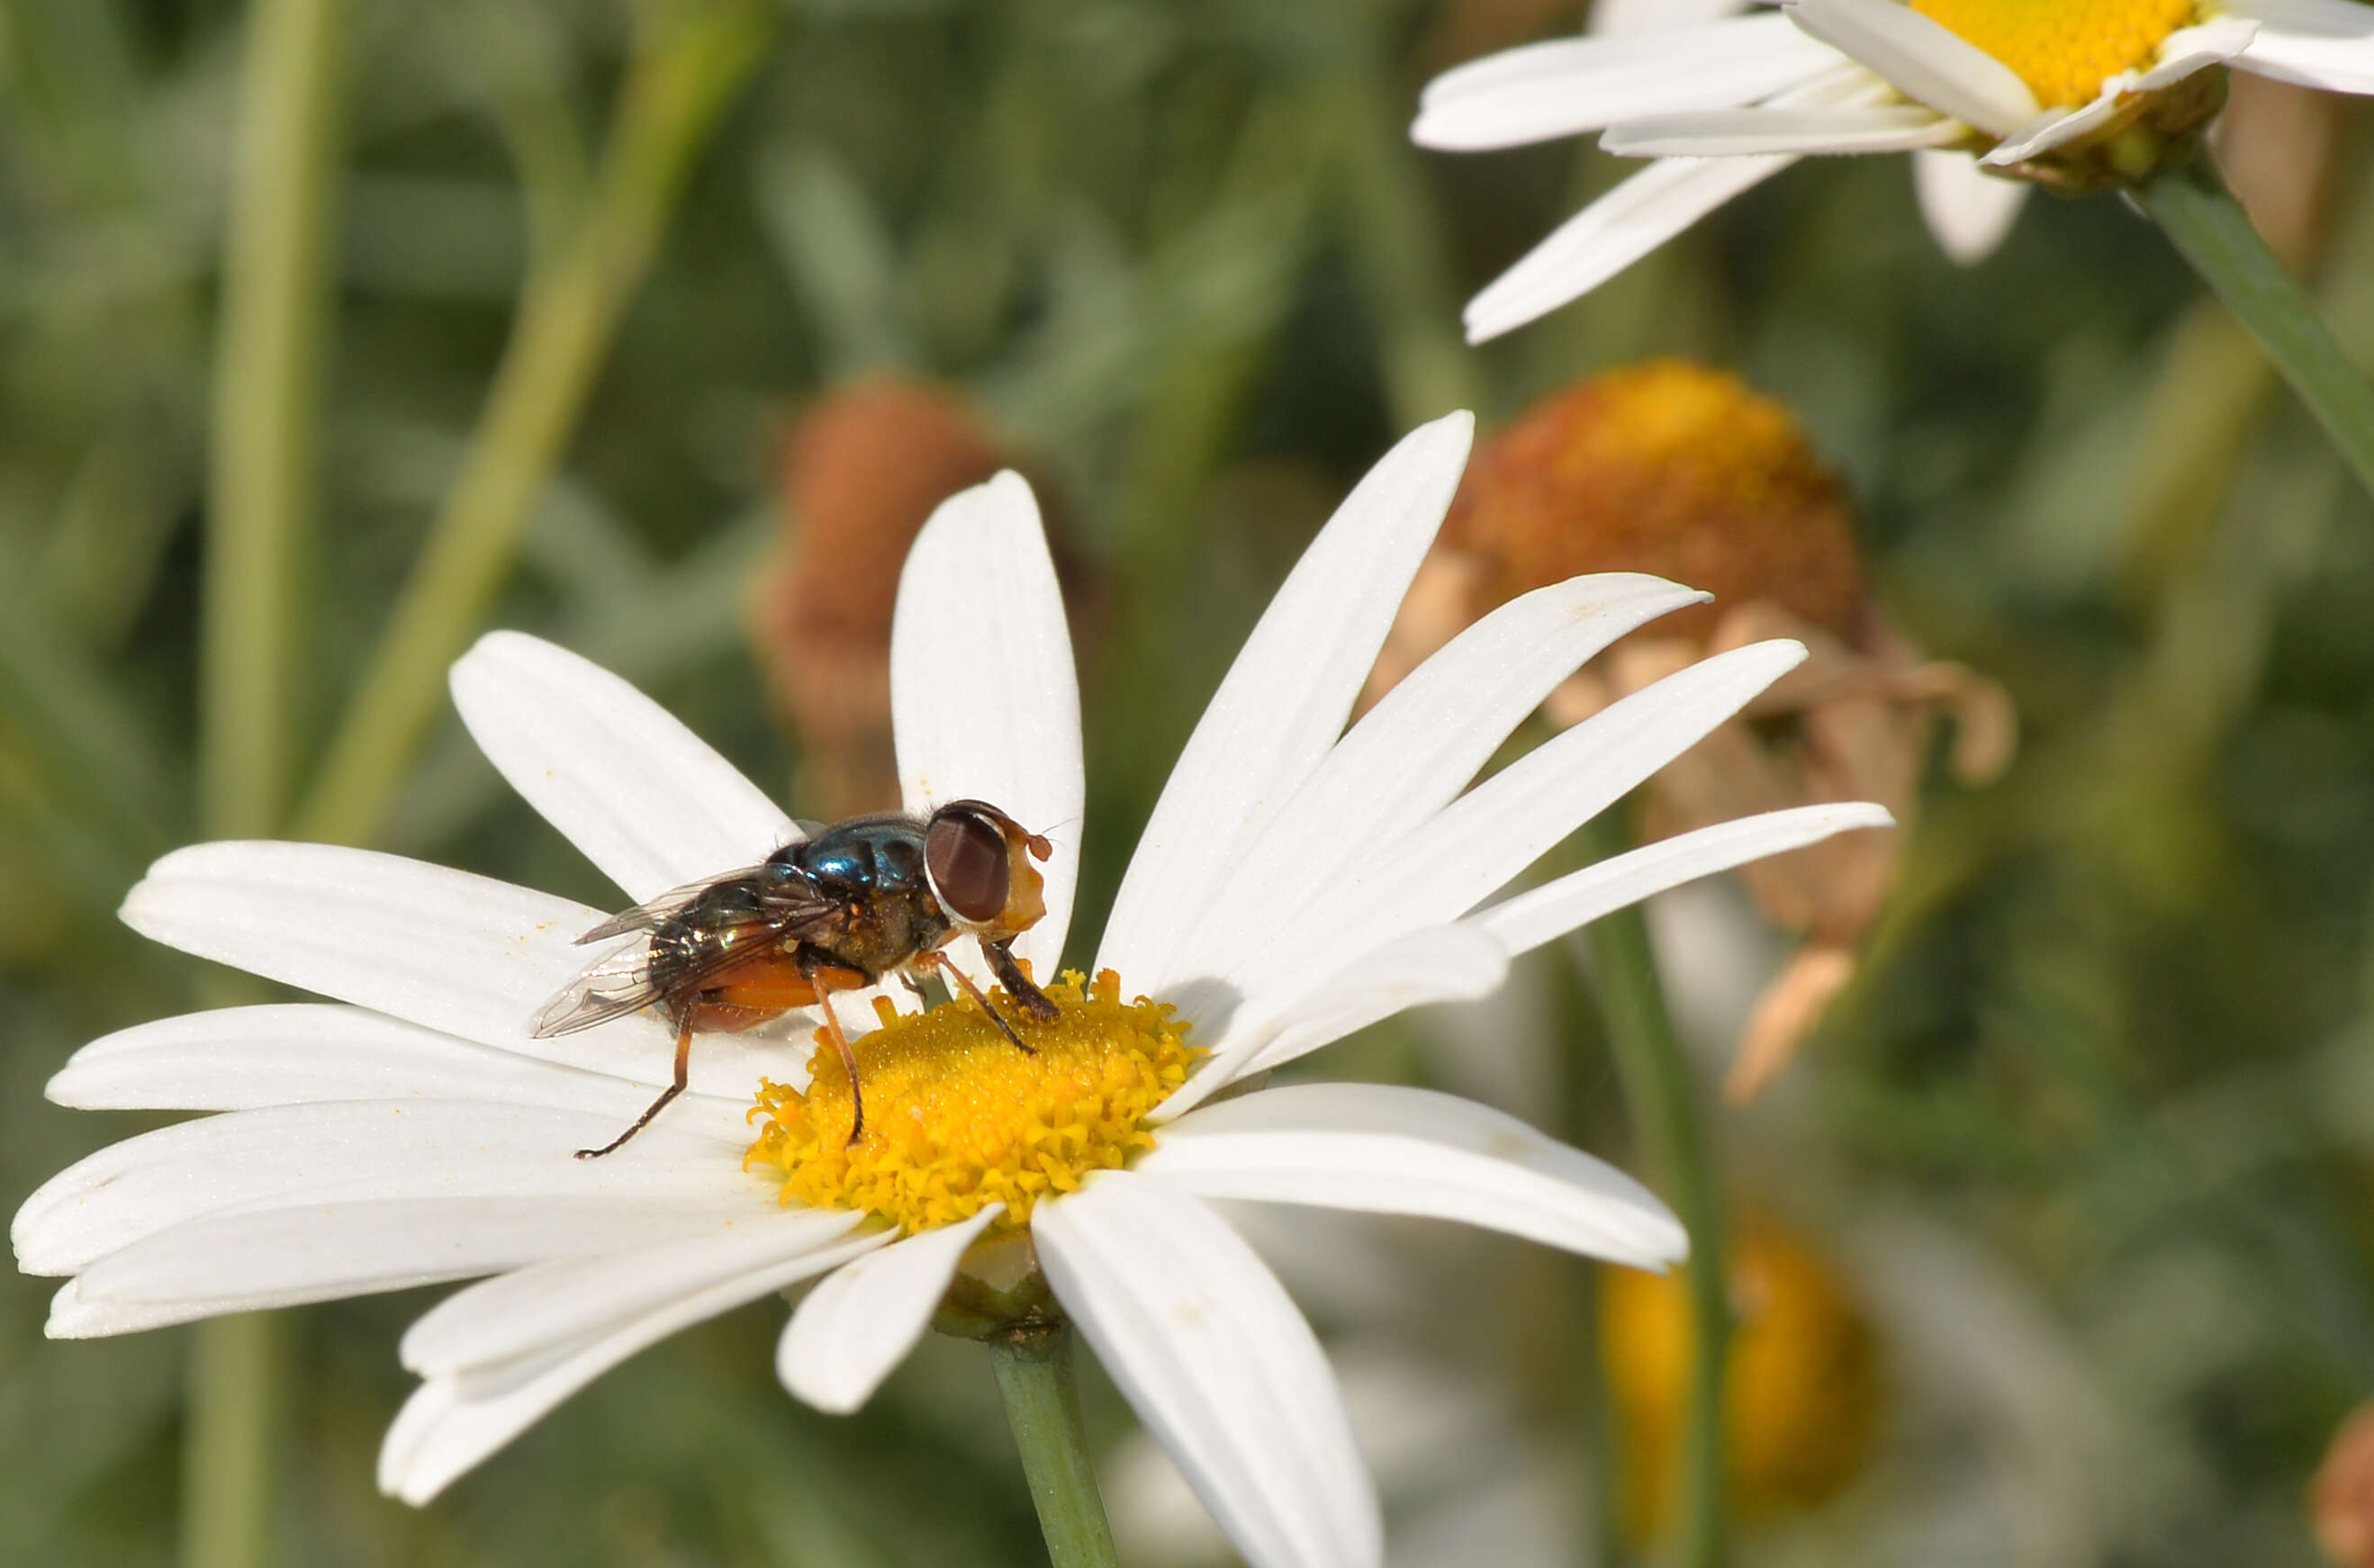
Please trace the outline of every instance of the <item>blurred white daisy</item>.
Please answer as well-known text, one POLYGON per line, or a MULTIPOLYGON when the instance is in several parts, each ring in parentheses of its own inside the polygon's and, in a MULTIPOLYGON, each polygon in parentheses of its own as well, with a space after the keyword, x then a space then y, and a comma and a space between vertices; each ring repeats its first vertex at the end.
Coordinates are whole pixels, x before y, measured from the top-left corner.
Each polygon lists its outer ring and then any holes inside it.
POLYGON ((1471 342, 1499 335, 1588 292, 1717 207, 1807 155, 1912 152, 1923 213, 1949 255, 1969 262, 1991 251, 2018 211, 2026 181, 2083 190, 2139 181, 2223 105, 2225 66, 2345 94, 2374 94, 2374 7, 2349 0, 1786 0, 1778 10, 1707 20, 1701 0, 1666 0, 1689 24, 1639 30, 1654 0, 1620 6, 1622 31, 1523 46, 1454 68, 1428 86, 1412 135, 1423 146, 1458 151, 1504 147, 1597 130, 1607 151, 1657 160, 1586 207, 1468 303, 1464 317, 1471 342))
MULTIPOLYGON (((67 1106, 222 1111, 105 1148, 34 1193, 13 1227, 21 1268, 73 1277, 53 1300, 50 1332, 78 1337, 487 1274, 413 1325, 401 1355, 424 1379, 386 1438, 382 1486, 424 1502, 604 1370, 683 1326, 813 1279, 782 1339, 777 1370, 792 1392, 829 1411, 860 1406, 920 1337, 976 1241, 1033 1247, 1046 1284, 1240 1552, 1253 1564, 1376 1564, 1381 1550, 1376 1501, 1320 1346, 1274 1276, 1205 1200, 1221 1197, 1452 1218, 1646 1268, 1670 1264, 1687 1245, 1671 1214, 1628 1177, 1487 1107, 1409 1087, 1314 1083, 1206 1098, 1409 1005, 1490 990, 1513 954, 1675 883, 1887 817, 1856 804, 1771 813, 1660 842, 1481 908, 1484 900, 1802 658, 1790 642, 1711 658, 1581 725, 1462 791, 1555 683, 1616 637, 1698 595, 1644 576, 1581 578, 1513 601, 1446 648, 1346 731, 1344 722, 1461 474, 1472 427, 1463 414, 1414 432, 1369 474, 1304 556, 1250 638, 1178 763, 1125 876, 1089 985, 1054 988, 1068 1004, 1025 1057, 968 1005, 901 1016, 885 997, 858 1049, 871 1112, 864 1140, 845 1148, 847 1080, 779 1039, 704 1035, 693 1049, 692 1091, 608 1159, 571 1159, 641 1109, 672 1059, 668 1032, 642 1014, 557 1040, 532 1036, 535 1015, 585 958, 571 941, 605 912, 455 871, 370 852, 288 842, 206 844, 167 856, 125 901, 126 921, 155 940, 335 1000, 185 1014, 111 1036, 77 1052, 49 1091, 67 1106)), ((1015 945, 1048 975, 1069 926, 1083 788, 1076 688, 1057 584, 1028 488, 1009 474, 947 502, 918 540, 899 585, 892 665, 899 765, 909 807, 975 795, 1056 838, 1042 922, 1015 945)), ((499 632, 455 665, 452 687, 471 733, 520 792, 634 900, 760 859, 797 831, 766 796, 648 698, 558 647, 499 632)))

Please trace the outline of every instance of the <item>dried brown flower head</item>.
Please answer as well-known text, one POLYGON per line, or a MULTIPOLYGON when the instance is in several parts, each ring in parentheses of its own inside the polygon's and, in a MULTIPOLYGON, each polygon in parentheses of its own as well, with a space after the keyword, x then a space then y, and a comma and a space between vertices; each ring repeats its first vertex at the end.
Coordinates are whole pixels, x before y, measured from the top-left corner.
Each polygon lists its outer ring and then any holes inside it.
POLYGON ((888 663, 892 615, 899 570, 916 535, 940 502, 1010 464, 954 392, 921 382, 877 379, 835 392, 801 419, 787 442, 781 474, 788 546, 759 585, 751 618, 757 649, 778 700, 803 743, 799 799, 818 814, 834 817, 896 806, 899 798, 891 738, 888 663))
MULTIPOLYGON (((1597 377, 1552 398, 1485 446, 1472 464, 1440 540, 1419 574, 1370 680, 1373 697, 1498 603, 1585 572, 1641 570, 1713 591, 1715 603, 1667 617, 1622 640, 1554 693, 1545 711, 1561 728, 1710 653, 1775 636, 1804 641, 1810 658, 1733 720, 1659 773, 1649 790, 1650 832, 1658 837, 1771 809, 1831 802, 1877 800, 1910 826, 1933 733, 1942 719, 1955 722, 1951 770, 1966 784, 1982 783, 2008 766, 2016 723, 2001 687, 1957 665, 1926 661, 1863 595, 1847 497, 1785 407, 1720 370, 1663 359, 1597 377)), ((1766 917, 1805 938, 1805 945, 1764 994, 1742 1035, 1727 1092, 1749 1099, 1783 1067, 1854 972, 1856 952, 1895 883, 1903 834, 1850 834, 1742 871, 1766 917)))
POLYGON ((1639 570, 1709 591, 1716 603, 1669 616, 1661 630, 1704 638, 1723 607, 1765 599, 1844 638, 1852 637, 1863 601, 1851 510, 1843 490, 1785 407, 1726 373, 1677 359, 1658 359, 1590 379, 1544 402, 1483 448, 1471 466, 1443 529, 1443 543, 1490 563, 1484 591, 1491 603, 1584 572, 1639 570))
POLYGON ((2335 1433, 2310 1489, 2309 1508, 2316 1539, 2325 1557, 2339 1568, 2374 1568, 2374 1402, 2355 1410, 2335 1433))

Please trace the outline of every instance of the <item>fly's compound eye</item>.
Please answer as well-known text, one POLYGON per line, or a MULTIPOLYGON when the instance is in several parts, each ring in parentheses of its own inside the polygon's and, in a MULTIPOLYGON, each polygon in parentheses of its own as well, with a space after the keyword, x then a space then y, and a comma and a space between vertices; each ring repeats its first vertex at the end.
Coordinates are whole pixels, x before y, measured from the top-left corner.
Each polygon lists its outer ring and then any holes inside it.
POLYGON ((948 808, 934 814, 926 831, 924 853, 934 893, 950 914, 967 924, 984 925, 995 920, 1005 910, 1010 888, 1009 855, 1001 828, 969 810, 948 808))

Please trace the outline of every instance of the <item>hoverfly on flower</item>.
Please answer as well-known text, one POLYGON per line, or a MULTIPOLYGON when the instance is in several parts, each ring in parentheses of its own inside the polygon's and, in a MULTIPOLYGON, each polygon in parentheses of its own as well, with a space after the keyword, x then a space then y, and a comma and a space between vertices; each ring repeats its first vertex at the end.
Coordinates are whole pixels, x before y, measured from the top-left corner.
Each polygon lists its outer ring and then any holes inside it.
POLYGON ((1042 880, 1030 861, 1048 860, 1052 845, 984 801, 962 800, 939 806, 927 818, 890 812, 812 829, 755 866, 673 889, 597 925, 577 939, 581 945, 640 932, 585 968, 552 998, 535 1020, 534 1038, 553 1038, 655 1006, 676 1031, 673 1082, 627 1129, 605 1146, 578 1150, 578 1158, 596 1158, 621 1147, 687 1088, 690 1043, 699 1029, 739 1033, 802 1007, 817 1006, 851 1082, 851 1144, 861 1139, 864 1124, 857 1060, 831 1004, 831 993, 870 987, 893 972, 920 991, 917 977, 939 969, 968 993, 1018 1049, 1030 1048, 943 949, 958 936, 974 936, 1005 992, 1034 1019, 1052 1022, 1059 1010, 1017 965, 1009 943, 1045 915, 1042 880))

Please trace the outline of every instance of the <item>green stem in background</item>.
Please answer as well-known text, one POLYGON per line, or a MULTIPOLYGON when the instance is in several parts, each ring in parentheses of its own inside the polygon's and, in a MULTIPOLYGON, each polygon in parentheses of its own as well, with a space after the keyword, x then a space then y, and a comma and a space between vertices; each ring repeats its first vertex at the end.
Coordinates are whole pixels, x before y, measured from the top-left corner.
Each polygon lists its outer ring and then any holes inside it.
POLYGON ((2345 355, 2309 295, 2266 246, 2204 154, 2161 174, 2133 193, 2136 201, 2250 333, 2323 428, 2368 494, 2374 494, 2374 388, 2345 355))
POLYGON ((1014 1328, 988 1340, 992 1363, 1047 1545, 1051 1568, 1114 1568, 1119 1561, 1087 1452, 1073 1364, 1071 1328, 1065 1323, 1014 1328))
POLYGON ((186 1568, 253 1568, 271 1560, 276 1495, 276 1452, 285 1410, 288 1317, 281 1313, 253 1313, 206 1321, 194 1327, 183 1445, 181 1560, 186 1568))
MULTIPOLYGON (((312 507, 334 215, 344 139, 340 114, 344 9, 341 0, 259 0, 249 17, 240 124, 226 245, 213 394, 202 654, 200 792, 205 828, 215 837, 261 837, 277 829, 289 776, 300 574, 312 507)), ((274 1316, 248 1315, 204 1323, 194 1330, 187 1388, 181 1551, 186 1568, 253 1568, 271 1558, 287 1325, 274 1316)))
POLYGON ((732 99, 761 60, 771 28, 771 8, 746 0, 726 0, 690 11, 672 6, 655 15, 623 88, 619 113, 594 192, 562 252, 532 276, 488 398, 462 467, 295 822, 299 836, 335 842, 366 843, 381 831, 405 773, 442 699, 445 669, 478 630, 516 556, 526 522, 585 405, 625 308, 649 270, 685 174, 732 99))
MULTIPOLYGON (((1675 1561, 1684 1568, 1710 1568, 1722 1561, 1725 1550, 1723 1412, 1731 1317, 1722 1196, 1702 1117, 1702 1101, 1696 1077, 1675 1037, 1642 910, 1636 906, 1600 919, 1588 929, 1597 995, 1605 1019, 1608 1044, 1631 1117, 1654 1177, 1669 1196, 1692 1244, 1685 1275, 1693 1321, 1693 1381, 1683 1431, 1682 1480, 1675 1561)), ((1618 812, 1604 813, 1591 831, 1602 858, 1627 848, 1618 812)))
POLYGON ((228 234, 213 394, 202 661, 201 813, 210 834, 254 837, 277 830, 288 778, 299 571, 313 495, 332 217, 343 136, 339 117, 342 0, 263 0, 250 18, 243 107, 228 234))

